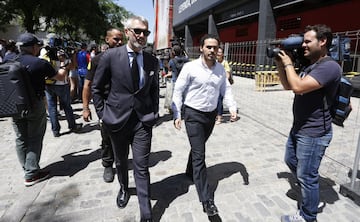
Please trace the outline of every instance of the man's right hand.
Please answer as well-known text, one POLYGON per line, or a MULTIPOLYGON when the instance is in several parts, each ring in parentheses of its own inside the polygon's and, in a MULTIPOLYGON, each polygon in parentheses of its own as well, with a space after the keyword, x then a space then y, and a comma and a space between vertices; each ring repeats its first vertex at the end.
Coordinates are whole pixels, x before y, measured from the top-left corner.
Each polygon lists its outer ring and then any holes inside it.
POLYGON ((179 130, 181 129, 181 122, 182 122, 180 118, 176 119, 174 121, 174 127, 179 130))
POLYGON ((83 109, 83 113, 82 113, 84 121, 89 122, 91 120, 92 120, 91 112, 89 108, 85 109, 83 109))

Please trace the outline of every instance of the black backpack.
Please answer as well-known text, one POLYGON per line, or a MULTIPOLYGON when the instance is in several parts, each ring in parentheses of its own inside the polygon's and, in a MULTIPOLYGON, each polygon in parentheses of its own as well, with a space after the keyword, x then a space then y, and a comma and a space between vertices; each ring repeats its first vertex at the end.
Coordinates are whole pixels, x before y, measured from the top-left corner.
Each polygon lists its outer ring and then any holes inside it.
POLYGON ((21 115, 22 117, 26 116, 31 109, 33 103, 33 99, 36 98, 35 93, 30 80, 30 76, 26 66, 25 68, 20 62, 15 59, 15 60, 8 61, 5 63, 0 64, 0 117, 10 117, 18 115, 21 115))
MULTIPOLYGON (((353 90, 353 87, 349 80, 342 76, 339 84, 335 95, 334 100, 330 100, 326 94, 325 90, 324 93, 324 97, 323 101, 324 105, 324 109, 329 109, 332 117, 332 123, 339 126, 344 127, 344 122, 347 118, 352 110, 351 104, 350 101, 353 90)), ((317 65, 324 62, 334 60, 332 61, 336 61, 331 57, 329 56, 322 59, 318 62, 310 66, 303 71, 307 73, 308 73, 317 65)))
MULTIPOLYGON (((351 104, 350 101, 353 90, 353 87, 350 81, 346 78, 342 76, 340 80, 340 82, 336 90, 336 93, 333 101, 330 100, 325 93, 324 99, 324 107, 325 109, 329 108, 332 118, 332 123, 339 126, 344 127, 344 122, 347 118, 352 110, 351 104)), ((326 57, 314 65, 313 66, 312 65, 310 71, 316 65, 320 63, 333 60, 334 59, 330 57, 326 57)))
POLYGON ((335 100, 331 102, 333 103, 332 104, 325 99, 324 98, 325 104, 330 103, 330 110, 332 117, 332 122, 336 125, 343 127, 344 127, 344 122, 347 118, 352 110, 351 104, 350 101, 353 90, 353 87, 349 80, 342 76, 335 96, 335 100))

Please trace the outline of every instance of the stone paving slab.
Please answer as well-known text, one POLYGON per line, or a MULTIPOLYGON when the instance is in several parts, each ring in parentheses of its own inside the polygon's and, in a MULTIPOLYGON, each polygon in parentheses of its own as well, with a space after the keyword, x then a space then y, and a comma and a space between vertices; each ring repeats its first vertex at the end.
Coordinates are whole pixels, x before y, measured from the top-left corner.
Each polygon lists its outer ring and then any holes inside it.
MULTIPOLYGON (((239 105, 239 121, 233 123, 227 122, 216 126, 207 144, 206 158, 210 184, 215 193, 215 200, 220 212, 218 217, 208 218, 203 212, 197 196, 195 187, 184 175, 189 149, 189 144, 184 127, 179 131, 174 129, 172 120, 162 108, 165 99, 161 98, 161 120, 153 131, 152 152, 150 158, 150 169, 152 189, 152 203, 155 221, 168 222, 200 222, 204 221, 245 222, 272 222, 280 221, 280 215, 296 212, 298 202, 288 197, 297 193, 290 190, 293 185, 289 171, 283 161, 284 147, 287 132, 291 124, 291 93, 280 90, 260 93, 254 91, 254 80, 235 77, 233 90, 239 105), (272 117, 280 114, 284 119, 277 123, 272 117), (267 100, 278 101, 273 105, 264 105, 267 100)), ((51 178, 32 187, 26 188, 23 184, 23 173, 16 156, 13 130, 9 118, 0 118, 0 146, 3 150, 0 154, 0 177, 2 182, 0 186, 0 222, 7 222, 66 222, 128 222, 139 221, 139 209, 136 195, 132 195, 126 209, 117 209, 115 201, 119 186, 116 180, 112 183, 104 183, 102 179, 103 169, 100 156, 100 134, 94 114, 94 121, 86 123, 81 133, 67 133, 65 120, 61 121, 63 135, 57 139, 52 136, 49 122, 44 141, 44 148, 41 160, 41 166, 51 170, 52 174, 51 178)), ((324 160, 325 166, 324 171, 321 175, 321 199, 326 202, 326 206, 318 216, 318 221, 359 222, 360 208, 352 200, 339 194, 340 185, 330 167, 332 162, 324 160)), ((77 118, 77 122, 81 122, 81 104, 73 104, 77 118)), ((130 166, 130 187, 135 188, 130 166)), ((164 87, 160 92, 164 96, 164 87)))

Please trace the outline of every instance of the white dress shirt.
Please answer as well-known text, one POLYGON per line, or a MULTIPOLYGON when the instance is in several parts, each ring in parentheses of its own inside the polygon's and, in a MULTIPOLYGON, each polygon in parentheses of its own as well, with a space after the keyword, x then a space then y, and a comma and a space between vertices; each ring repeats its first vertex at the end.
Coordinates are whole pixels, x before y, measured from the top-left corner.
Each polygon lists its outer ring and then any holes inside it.
POLYGON ((204 112, 210 112, 216 109, 218 102, 218 98, 220 94, 224 96, 223 102, 226 104, 230 111, 236 112, 236 104, 231 91, 231 86, 226 77, 226 73, 223 66, 217 62, 210 68, 204 63, 201 56, 198 59, 184 64, 184 66, 181 71, 175 84, 173 96, 173 102, 172 107, 175 119, 181 118, 181 108, 183 104, 197 110, 204 112))

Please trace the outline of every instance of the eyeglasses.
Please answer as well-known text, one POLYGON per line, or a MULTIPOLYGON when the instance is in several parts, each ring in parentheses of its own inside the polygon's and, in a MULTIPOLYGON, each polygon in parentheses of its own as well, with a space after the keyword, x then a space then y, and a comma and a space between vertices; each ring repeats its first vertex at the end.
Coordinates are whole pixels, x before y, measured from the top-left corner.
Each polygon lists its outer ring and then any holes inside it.
POLYGON ((151 32, 149 30, 134 28, 136 29, 131 29, 130 27, 129 31, 130 30, 136 34, 136 35, 140 35, 142 32, 144 35, 145 36, 149 36, 151 32))

